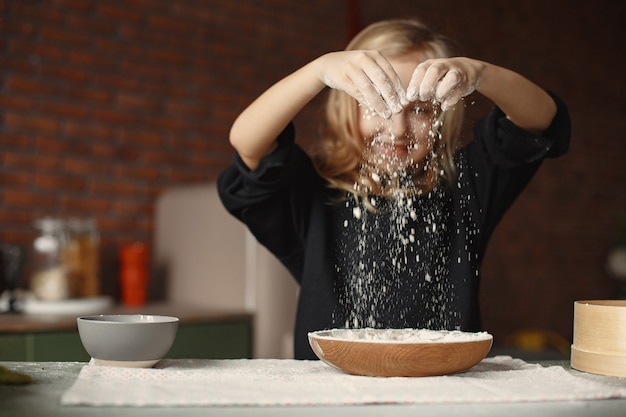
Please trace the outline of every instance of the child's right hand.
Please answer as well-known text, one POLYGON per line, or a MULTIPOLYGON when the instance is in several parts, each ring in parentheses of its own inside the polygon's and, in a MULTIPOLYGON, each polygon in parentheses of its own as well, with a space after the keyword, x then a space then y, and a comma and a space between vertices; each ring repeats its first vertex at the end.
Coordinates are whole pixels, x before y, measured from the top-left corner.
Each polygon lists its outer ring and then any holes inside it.
POLYGON ((355 51, 344 51, 325 54, 316 60, 316 65, 320 79, 323 83, 332 88, 343 91, 353 97, 362 105, 374 111, 385 118, 389 118, 394 113, 399 113, 408 103, 403 85, 398 75, 387 59, 379 51, 361 50, 355 51))

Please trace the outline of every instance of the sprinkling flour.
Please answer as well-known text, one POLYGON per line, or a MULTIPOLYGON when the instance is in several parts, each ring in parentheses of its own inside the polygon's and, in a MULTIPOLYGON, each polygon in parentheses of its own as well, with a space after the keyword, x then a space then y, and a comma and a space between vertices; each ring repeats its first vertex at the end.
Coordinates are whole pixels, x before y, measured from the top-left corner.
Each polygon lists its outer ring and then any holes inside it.
MULTIPOLYGON (((364 151, 364 159, 359 179, 354 184, 355 190, 368 198, 349 198, 345 200, 346 218, 340 219, 343 232, 336 249, 339 254, 335 267, 338 278, 336 290, 340 308, 334 314, 335 326, 349 329, 370 328, 403 328, 458 329, 459 313, 453 306, 457 303, 455 284, 448 279, 450 265, 459 262, 460 254, 468 251, 451 247, 450 235, 465 233, 469 240, 476 227, 458 223, 455 217, 455 207, 449 193, 439 181, 431 190, 415 189, 416 178, 440 177, 442 171, 439 155, 443 150, 431 145, 441 139, 441 120, 435 112, 428 136, 430 152, 422 161, 413 161, 408 168, 395 169, 403 164, 397 155, 374 151, 377 135, 364 151)), ((399 139, 384 130, 390 128, 387 120, 378 133, 393 140, 399 139)), ((461 188, 463 179, 460 175, 454 186, 461 188)), ((425 146, 409 143, 409 147, 425 146)))

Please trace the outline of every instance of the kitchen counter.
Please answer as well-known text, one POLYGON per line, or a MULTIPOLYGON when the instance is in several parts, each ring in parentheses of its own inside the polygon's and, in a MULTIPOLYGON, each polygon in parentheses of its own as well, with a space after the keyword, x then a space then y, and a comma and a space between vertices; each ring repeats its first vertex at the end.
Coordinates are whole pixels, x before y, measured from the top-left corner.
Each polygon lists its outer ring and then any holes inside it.
MULTIPOLYGON (((3 362, 2 365, 15 371, 32 375, 33 383, 21 386, 0 385, 0 401, 4 415, 78 416, 84 417, 97 416, 109 416, 113 414, 120 416, 170 416, 174 413, 179 416, 294 416, 317 416, 323 415, 344 416, 378 416, 382 415, 405 416, 446 416, 450 415, 469 416, 527 416, 531 415, 546 416, 552 415, 601 417, 606 416, 623 416, 626 408, 626 398, 605 400, 551 402, 448 404, 393 405, 329 406, 243 407, 178 407, 174 408, 161 407, 103 407, 61 406, 60 401, 61 395, 75 382, 81 369, 86 364, 79 362, 3 362)), ((614 378, 585 374, 586 377, 624 386, 626 382, 623 378, 614 378)), ((569 368, 569 364, 564 362, 559 365, 569 368)))
MULTIPOLYGON (((216 310, 196 308, 166 303, 156 303, 140 307, 132 308, 121 306, 113 306, 93 314, 148 314, 177 316, 180 320, 176 341, 169 354, 170 358, 194 357, 203 358, 247 358, 252 357, 253 314, 239 310, 216 310)), ((46 314, 6 314, 0 314, 0 361, 44 361, 48 362, 65 361, 86 361, 90 358, 83 349, 77 330, 76 318, 85 314, 50 313, 46 314)))
POLYGON ((79 316, 95 314, 138 314, 169 315, 178 317, 181 323, 187 323, 230 320, 248 320, 252 314, 237 310, 218 310, 202 309, 167 303, 155 303, 140 307, 112 306, 96 313, 84 314, 51 313, 43 314, 10 313, 0 314, 0 333, 45 332, 72 330, 77 330, 76 318, 79 316))

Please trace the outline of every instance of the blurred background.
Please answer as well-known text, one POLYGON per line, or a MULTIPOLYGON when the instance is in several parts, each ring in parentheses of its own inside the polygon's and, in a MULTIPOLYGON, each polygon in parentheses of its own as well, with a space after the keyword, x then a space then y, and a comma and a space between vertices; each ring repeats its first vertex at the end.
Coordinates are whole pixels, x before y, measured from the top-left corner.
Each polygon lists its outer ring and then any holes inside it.
MULTIPOLYGON (((622 283, 605 268, 609 253, 626 243, 626 199, 624 75, 626 71, 623 41, 626 3, 612 0, 430 1, 319 0, 306 2, 277 0, 0 0, 0 243, 29 247, 37 234, 32 222, 43 217, 95 219, 100 239, 99 274, 101 293, 119 298, 119 253, 121 246, 137 241, 153 245, 155 201, 168 188, 212 183, 233 158, 227 132, 238 113, 269 85, 321 54, 343 48, 353 34, 367 24, 384 18, 416 17, 459 42, 462 54, 511 68, 561 96, 569 105, 573 127, 571 150, 566 157, 548 161, 503 220, 492 239, 483 268, 481 299, 485 328, 499 340, 511 340, 536 329, 558 340, 571 340, 573 300, 622 297, 622 283)), ((313 102, 296 120, 300 143, 305 147, 317 138, 320 99, 313 102)), ((473 96, 466 99, 469 125, 490 107, 486 100, 473 96)), ((520 343, 533 343, 533 339, 522 338, 520 343)))

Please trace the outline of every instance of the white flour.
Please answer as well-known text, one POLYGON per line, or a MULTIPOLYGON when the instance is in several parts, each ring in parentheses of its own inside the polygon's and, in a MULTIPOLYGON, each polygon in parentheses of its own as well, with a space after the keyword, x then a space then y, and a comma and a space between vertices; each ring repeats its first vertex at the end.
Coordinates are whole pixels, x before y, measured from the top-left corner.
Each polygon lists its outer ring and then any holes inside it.
POLYGON ((474 333, 470 332, 421 329, 382 329, 365 328, 361 329, 335 329, 324 331, 314 332, 311 334, 327 339, 370 342, 393 343, 456 343, 489 340, 492 339, 492 335, 486 332, 478 332, 474 333))

